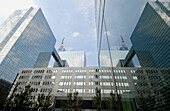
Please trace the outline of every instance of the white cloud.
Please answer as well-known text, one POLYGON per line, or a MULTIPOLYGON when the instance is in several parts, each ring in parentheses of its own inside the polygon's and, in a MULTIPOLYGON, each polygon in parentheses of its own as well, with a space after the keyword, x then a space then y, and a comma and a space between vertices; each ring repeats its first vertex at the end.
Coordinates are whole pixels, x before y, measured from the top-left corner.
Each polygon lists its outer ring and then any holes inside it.
POLYGON ((78 32, 74 32, 72 36, 72 37, 76 37, 80 35, 80 33, 78 32))
POLYGON ((35 0, 0 0, 0 24, 12 14, 15 10, 26 9, 30 8, 31 6, 34 7, 38 7, 38 5, 37 5, 35 0))

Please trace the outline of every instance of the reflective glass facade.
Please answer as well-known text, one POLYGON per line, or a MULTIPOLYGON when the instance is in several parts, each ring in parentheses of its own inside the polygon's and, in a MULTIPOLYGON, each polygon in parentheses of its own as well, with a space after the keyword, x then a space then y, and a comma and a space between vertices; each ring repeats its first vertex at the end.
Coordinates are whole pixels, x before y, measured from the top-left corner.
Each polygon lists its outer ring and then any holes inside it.
POLYGON ((131 40, 136 54, 142 67, 154 67, 169 68, 170 66, 170 46, 169 48, 170 44, 170 24, 169 11, 167 12, 165 11, 169 9, 170 5, 166 5, 169 4, 170 4, 170 2, 168 2, 164 3, 164 5, 157 1, 158 2, 149 2, 147 3, 143 12, 139 20, 133 33, 132 32, 131 40), (163 6, 165 5, 168 7, 167 8, 163 6))
POLYGON ((100 59, 99 57, 100 62, 100 66, 103 67, 112 67, 113 64, 113 67, 116 67, 119 61, 120 60, 121 60, 125 59, 126 55, 127 55, 128 51, 123 50, 125 51, 117 50, 112 50, 110 51, 112 56, 111 57, 111 58, 110 57, 109 52, 108 50, 101 50, 100 53, 100 59), (112 60, 112 64, 111 65, 110 58, 111 59, 113 59, 112 60))
POLYGON ((59 54, 59 55, 62 60, 66 60, 66 61, 70 68, 71 67, 85 67, 86 65, 86 61, 85 52, 83 51, 62 51, 57 53, 59 54))
POLYGON ((33 67, 40 52, 52 52, 55 43, 55 39, 53 34, 43 14, 41 9, 37 8, 31 8, 27 10, 18 10, 13 13, 0 27, 0 74, 0 78, 7 80, 5 81, 13 82, 17 74, 17 71, 21 68, 26 68, 33 67))
POLYGON ((112 10, 114 12, 114 10, 113 6, 115 5, 113 0, 95 0, 95 17, 97 36, 98 54, 98 58, 99 66, 106 67, 116 67, 120 59, 125 59, 126 55, 128 51, 129 50, 120 50, 121 44, 121 39, 120 34, 122 33, 114 33, 116 32, 120 32, 117 30, 115 31, 117 23, 116 24, 114 18, 115 14, 116 13, 111 13, 112 10))

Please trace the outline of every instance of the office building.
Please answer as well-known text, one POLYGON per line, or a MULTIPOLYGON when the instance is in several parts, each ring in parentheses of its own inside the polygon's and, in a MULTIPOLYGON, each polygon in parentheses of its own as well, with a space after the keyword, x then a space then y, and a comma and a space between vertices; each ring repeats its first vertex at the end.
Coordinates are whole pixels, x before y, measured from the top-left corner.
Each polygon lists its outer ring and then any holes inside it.
MULTIPOLYGON (((120 49, 114 50, 100 50, 99 53, 100 51, 99 58, 99 66, 102 67, 121 67, 121 65, 119 65, 119 61, 124 60, 128 52, 128 49, 125 43, 124 44, 124 40, 122 36, 121 35, 122 43, 122 47, 120 49)), ((134 66, 133 63, 134 62, 131 62, 132 66, 131 64, 132 68, 134 66)))
MULTIPOLYGON (((30 68, 34 66, 36 62, 39 55, 42 52, 50 52, 52 54, 55 42, 56 41, 54 36, 45 18, 41 9, 39 8, 31 8, 33 7, 29 8, 31 9, 17 10, 0 26, 0 78, 10 82, 13 82, 16 76, 19 69, 22 68, 30 68)), ((39 57, 40 59, 42 56, 39 57)), ((40 65, 39 63, 38 66, 40 65)))
POLYGON ((170 2, 162 2, 156 1, 154 2, 148 2, 145 7, 141 16, 131 36, 132 47, 130 50, 128 55, 125 60, 124 66, 132 59, 135 53, 140 63, 141 67, 149 67, 166 68, 170 68, 170 51, 169 47, 170 39, 170 11, 169 13, 170 6, 170 2))
MULTIPOLYGON (((83 51, 66 51, 63 45, 64 41, 64 38, 63 38, 60 46, 58 50, 58 54, 62 60, 65 64, 65 67, 85 67, 86 65, 86 59, 85 52, 83 51)), ((56 63, 55 61, 53 67, 58 67, 58 65, 56 63)))
POLYGON ((67 63, 69 67, 85 67, 86 65, 86 59, 85 52, 83 51, 62 51, 58 52, 59 55, 62 60, 66 60, 67 63))
POLYGON ((111 91, 116 94, 116 92, 121 95, 122 99, 121 100, 122 106, 124 111, 131 110, 137 110, 137 108, 141 108, 141 103, 138 99, 142 94, 144 98, 152 97, 152 100, 148 100, 147 103, 149 102, 150 106, 144 106, 144 108, 151 108, 150 110, 156 109, 165 110, 169 109, 169 94, 168 96, 169 90, 169 81, 170 73, 168 69, 162 69, 140 68, 123 68, 113 67, 115 68, 107 67, 65 67, 61 68, 24 68, 19 70, 18 75, 14 84, 9 94, 9 98, 13 94, 13 90, 16 89, 16 93, 24 90, 25 85, 31 85, 35 90, 31 96, 32 100, 37 100, 38 94, 43 93, 46 95, 50 92, 56 97, 56 101, 55 108, 61 108, 61 103, 60 105, 61 100, 67 100, 67 93, 74 92, 79 92, 79 95, 83 101, 82 109, 93 109, 93 99, 95 95, 95 88, 97 87, 101 89, 101 93, 103 104, 103 109, 108 109, 106 104, 109 97, 110 99, 110 93, 111 91), (158 105, 152 105, 154 104, 160 104, 158 105), (156 103, 152 101, 156 101, 156 103))

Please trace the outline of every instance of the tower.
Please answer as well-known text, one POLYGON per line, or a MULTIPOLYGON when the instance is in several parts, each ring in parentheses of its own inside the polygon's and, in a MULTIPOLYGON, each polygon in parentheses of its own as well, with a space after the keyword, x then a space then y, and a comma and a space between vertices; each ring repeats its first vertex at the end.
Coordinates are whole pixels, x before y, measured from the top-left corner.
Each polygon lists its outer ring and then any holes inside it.
POLYGON ((122 48, 121 46, 120 50, 128 50, 128 49, 125 43, 124 44, 124 40, 121 34, 122 44, 122 48))
POLYGON ((60 47, 58 50, 59 51, 65 51, 65 49, 63 45, 64 41, 65 38, 63 37, 60 47))
MULTIPOLYGON (((69 67, 67 66, 72 67, 85 67, 86 65, 86 59, 85 52, 83 51, 69 51, 65 50, 64 45, 63 47, 64 40, 65 38, 63 37, 61 44, 58 50, 58 53, 60 57, 65 64, 68 64, 64 67, 69 67)), ((58 66, 55 61, 53 66, 55 67, 59 67, 58 66)))
POLYGON ((16 76, 19 69, 22 68, 29 68, 33 67, 38 57, 39 53, 44 52, 50 52, 52 53, 55 43, 55 38, 40 8, 31 8, 33 7, 29 8, 31 9, 17 10, 0 26, 0 78, 10 82, 13 82, 16 76))
MULTIPOLYGON (((140 63, 141 67, 150 67, 165 68, 169 68, 170 66, 170 49, 169 45, 170 41, 170 21, 169 16, 170 18, 170 13, 168 10, 170 7, 170 2, 162 2, 157 1, 153 2, 148 2, 145 7, 143 12, 130 38, 132 42, 131 54, 129 53, 127 57, 130 57, 132 56, 130 55, 135 53, 140 63)), ((126 62, 127 60, 131 58, 127 58, 126 62)))

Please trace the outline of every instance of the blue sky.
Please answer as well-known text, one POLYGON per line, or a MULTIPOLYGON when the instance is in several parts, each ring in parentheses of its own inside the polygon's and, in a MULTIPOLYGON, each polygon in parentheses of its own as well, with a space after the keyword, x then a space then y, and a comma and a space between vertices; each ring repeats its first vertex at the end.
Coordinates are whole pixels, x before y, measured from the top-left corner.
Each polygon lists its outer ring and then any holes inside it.
MULTIPOLYGON (((6 20, 15 10, 29 8, 30 6, 43 8, 42 9, 44 14, 56 38, 57 42, 55 47, 58 49, 60 45, 60 43, 63 37, 65 37, 64 46, 66 50, 84 50, 86 53, 87 66, 97 66, 97 42, 95 22, 95 17, 94 0, 0 0, 0 24, 6 20)), ((116 28, 115 33, 121 33, 124 37, 128 47, 132 46, 129 39, 132 33, 145 5, 148 0, 113 0, 115 1, 115 5, 112 10, 115 10, 115 14, 114 18, 115 26, 116 28)), ((119 40, 120 46, 121 44, 119 40)), ((154 0, 149 0, 152 1, 154 0)))

